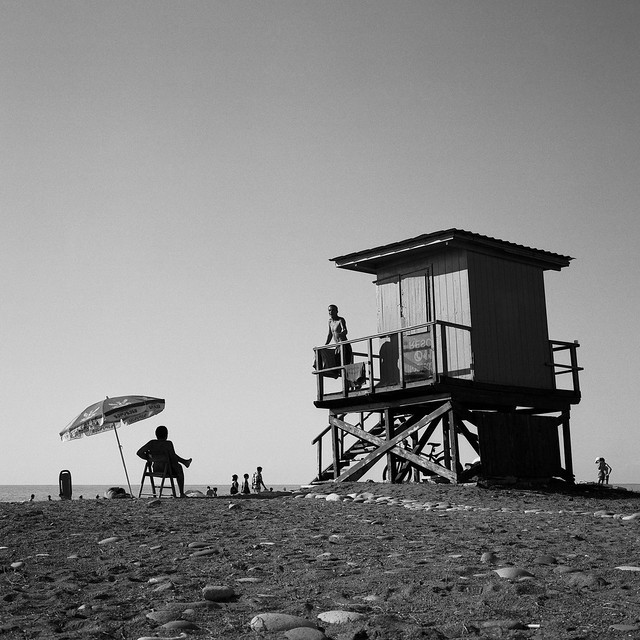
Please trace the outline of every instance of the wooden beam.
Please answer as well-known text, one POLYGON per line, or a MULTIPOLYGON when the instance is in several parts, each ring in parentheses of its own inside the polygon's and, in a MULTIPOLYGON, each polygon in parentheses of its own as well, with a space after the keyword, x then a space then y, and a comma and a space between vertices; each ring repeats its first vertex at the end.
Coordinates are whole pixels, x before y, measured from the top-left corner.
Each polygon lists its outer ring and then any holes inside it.
POLYGON ((449 465, 449 469, 455 473, 457 482, 458 470, 460 467, 458 448, 458 437, 456 428, 455 415, 452 407, 446 415, 446 420, 448 424, 449 444, 450 454, 449 465))
POLYGON ((456 416, 456 426, 458 430, 466 439, 478 455, 480 454, 479 447, 479 443, 478 436, 469 431, 463 420, 456 416))
POLYGON ((333 425, 359 438, 378 445, 378 449, 368 455, 353 467, 337 477, 337 481, 352 480, 357 480, 365 473, 388 451, 392 449, 395 455, 410 461, 422 468, 448 478, 455 482, 457 474, 396 445, 415 432, 451 409, 451 403, 447 402, 440 407, 400 433, 395 436, 390 440, 381 439, 336 418, 330 418, 333 425))

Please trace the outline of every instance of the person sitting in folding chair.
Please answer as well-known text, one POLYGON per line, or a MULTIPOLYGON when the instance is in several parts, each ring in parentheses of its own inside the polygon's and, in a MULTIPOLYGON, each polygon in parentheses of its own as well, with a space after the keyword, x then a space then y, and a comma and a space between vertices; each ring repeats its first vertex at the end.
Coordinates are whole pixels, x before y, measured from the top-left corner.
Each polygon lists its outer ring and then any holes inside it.
MULTIPOLYGON (((148 442, 137 451, 137 456, 145 460, 155 456, 165 456, 169 459, 171 475, 177 479, 180 497, 186 497, 184 490, 184 474, 183 465, 188 468, 192 462, 192 458, 186 459, 180 457, 176 453, 172 442, 168 440, 168 430, 166 426, 158 426, 155 431, 156 439, 148 442)), ((153 472, 161 473, 165 472, 164 463, 160 462, 153 462, 153 472)))

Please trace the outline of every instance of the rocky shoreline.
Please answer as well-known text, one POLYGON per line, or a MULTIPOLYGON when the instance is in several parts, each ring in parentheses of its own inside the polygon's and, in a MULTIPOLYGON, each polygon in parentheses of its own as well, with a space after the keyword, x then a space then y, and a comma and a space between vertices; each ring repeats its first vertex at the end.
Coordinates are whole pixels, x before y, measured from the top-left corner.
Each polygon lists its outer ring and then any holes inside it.
POLYGON ((407 484, 332 483, 306 489, 297 494, 273 494, 256 497, 173 500, 98 500, 0 504, 0 638, 262 638, 361 640, 377 638, 511 638, 560 639, 640 637, 640 494, 587 484, 569 488, 523 488, 407 484))

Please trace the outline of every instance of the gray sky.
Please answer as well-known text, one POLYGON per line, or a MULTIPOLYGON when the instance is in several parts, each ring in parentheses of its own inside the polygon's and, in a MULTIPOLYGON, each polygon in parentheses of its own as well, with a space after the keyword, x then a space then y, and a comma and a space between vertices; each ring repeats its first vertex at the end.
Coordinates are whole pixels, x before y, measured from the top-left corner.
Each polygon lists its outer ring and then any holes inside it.
POLYGON ((312 439, 326 426, 327 414, 313 406, 312 347, 325 341, 327 304, 336 303, 348 321, 351 339, 376 332, 375 288, 368 276, 336 270, 327 258, 453 226, 577 258, 567 270, 546 275, 550 335, 555 340, 579 340, 583 401, 571 414, 576 479, 595 479, 594 457, 604 455, 614 469, 613 482, 640 482, 636 411, 639 358, 637 327, 639 312, 637 247, 640 236, 640 3, 633 1, 458 1, 90 2, 0 1, 0 235, 1 295, 0 388, 4 460, 0 484, 56 483, 60 469, 71 469, 75 483, 124 483, 113 433, 61 444, 57 433, 86 406, 108 395, 145 394, 167 398, 163 414, 119 432, 133 481, 142 473, 134 451, 165 423, 180 455, 194 458, 186 484, 219 483, 263 465, 266 483, 309 482, 316 472, 312 439))

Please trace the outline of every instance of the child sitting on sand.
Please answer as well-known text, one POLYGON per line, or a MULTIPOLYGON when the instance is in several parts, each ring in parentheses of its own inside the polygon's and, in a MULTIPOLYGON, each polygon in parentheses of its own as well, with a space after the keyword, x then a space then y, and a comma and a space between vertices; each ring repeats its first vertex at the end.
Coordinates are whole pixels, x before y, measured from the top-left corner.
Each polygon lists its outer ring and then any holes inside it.
POLYGON ((243 477, 243 480, 241 492, 243 494, 249 494, 251 493, 249 483, 249 474, 245 473, 243 477))
POLYGON ((239 490, 238 475, 233 473, 232 477, 232 481, 230 489, 230 494, 233 495, 237 494, 239 490))

